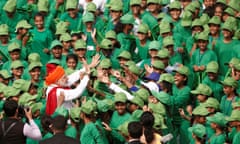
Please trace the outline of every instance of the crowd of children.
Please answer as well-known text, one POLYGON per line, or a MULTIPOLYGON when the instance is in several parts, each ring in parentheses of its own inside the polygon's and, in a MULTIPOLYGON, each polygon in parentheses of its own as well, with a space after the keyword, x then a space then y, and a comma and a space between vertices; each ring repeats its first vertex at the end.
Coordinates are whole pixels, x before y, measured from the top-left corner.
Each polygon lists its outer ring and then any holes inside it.
MULTIPOLYGON (((0 0, 0 118, 4 121, 7 117, 4 112, 4 105, 6 101, 16 101, 21 108, 31 108, 32 118, 42 133, 42 140, 27 138, 26 144, 48 143, 47 139, 53 138, 58 130, 64 132, 64 135, 72 138, 83 144, 119 144, 130 143, 159 144, 163 143, 176 144, 221 144, 225 143, 240 144, 240 0, 0 0), (166 142, 164 135, 172 134, 172 138, 166 142), (56 94, 52 97, 52 88, 56 94), (67 128, 63 126, 67 121, 67 128), (56 90, 60 87, 65 90, 56 90)), ((21 115, 18 120, 25 121, 27 117, 21 115)), ((0 142, 2 137, 0 132, 0 142)))

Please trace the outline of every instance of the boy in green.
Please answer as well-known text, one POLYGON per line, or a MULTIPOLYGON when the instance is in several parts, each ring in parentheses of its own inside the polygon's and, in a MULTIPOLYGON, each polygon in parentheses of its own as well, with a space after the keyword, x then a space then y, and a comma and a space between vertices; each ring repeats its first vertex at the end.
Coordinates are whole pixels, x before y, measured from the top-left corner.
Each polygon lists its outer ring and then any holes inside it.
POLYGON ((201 83, 203 79, 203 75, 207 64, 211 61, 217 61, 217 57, 215 53, 207 48, 208 42, 208 34, 206 32, 202 32, 198 35, 198 39, 197 42, 198 48, 192 53, 191 62, 192 67, 194 71, 195 73, 196 71, 197 81, 199 83, 201 83))
POLYGON ((62 54, 62 55, 67 56, 68 54, 72 54, 73 48, 72 50, 71 43, 71 35, 70 37, 69 33, 65 33, 61 35, 59 41, 60 39, 60 43, 61 42, 63 47, 62 54))
POLYGON ((233 110, 230 117, 227 117, 226 120, 227 120, 231 127, 236 127, 237 131, 238 132, 234 135, 233 139, 232 144, 238 144, 240 141, 240 111, 238 110, 233 110))
POLYGON ((9 33, 8 26, 5 24, 1 24, 0 27, 0 51, 1 63, 2 63, 6 62, 9 58, 8 49, 7 49, 9 42, 9 33))
POLYGON ((213 128, 215 132, 215 134, 211 136, 208 142, 210 144, 217 144, 224 143, 226 138, 225 132, 224 130, 226 126, 227 122, 225 119, 225 118, 224 114, 223 114, 219 112, 217 112, 214 116, 208 117, 207 116, 207 120, 211 123, 211 128, 213 128))
POLYGON ((140 24, 138 27, 137 33, 136 44, 136 49, 134 51, 136 55, 136 59, 134 55, 133 58, 133 59, 135 62, 139 62, 140 60, 149 58, 148 51, 148 49, 150 41, 148 37, 149 29, 147 25, 145 24, 140 24))
POLYGON ((211 97, 212 96, 212 92, 211 88, 207 85, 203 84, 199 84, 197 88, 196 89, 191 91, 191 93, 196 95, 196 102, 194 104, 198 105, 197 106, 202 104, 207 101, 208 97, 211 97))
POLYGON ((214 16, 209 20, 208 24, 210 32, 209 35, 209 45, 208 45, 210 49, 214 49, 217 39, 218 41, 221 37, 220 32, 221 20, 218 16, 214 16))
POLYGON ((43 76, 43 74, 41 74, 42 64, 39 62, 33 62, 31 63, 30 63, 28 67, 28 71, 30 76, 30 80, 34 85, 38 86, 39 90, 40 90, 42 89, 44 85, 43 80, 41 76, 43 76))
POLYGON ((43 65, 47 63, 50 58, 50 54, 49 56, 50 50, 49 50, 52 40, 53 40, 52 33, 50 30, 44 27, 44 15, 43 17, 40 13, 36 14, 34 18, 35 28, 31 31, 32 37, 32 43, 30 51, 30 53, 34 53, 34 52, 39 54, 41 58, 41 61, 43 65))
POLYGON ((239 101, 239 97, 237 95, 236 90, 238 86, 238 84, 236 80, 231 77, 228 77, 223 80, 225 81, 221 81, 221 83, 223 86, 223 90, 225 94, 221 99, 220 105, 220 109, 222 113, 228 116, 230 116, 230 115, 232 111, 232 103, 235 102, 239 101))
POLYGON ((80 140, 81 144, 104 144, 103 140, 101 136, 101 132, 99 131, 94 123, 95 115, 95 110, 93 106, 92 101, 88 101, 82 105, 81 108, 80 118, 83 120, 84 124, 85 124, 83 129, 81 133, 80 140))
POLYGON ((227 21, 223 24, 222 28, 223 38, 224 39, 217 41, 215 48, 214 49, 214 50, 218 58, 220 74, 224 77, 228 69, 229 68, 225 65, 224 64, 228 62, 234 57, 235 57, 236 53, 234 51, 234 46, 240 43, 238 42, 240 41, 232 39, 234 33, 234 29, 232 23, 227 21))
POLYGON ((79 24, 82 17, 81 13, 79 13, 77 7, 78 3, 77 2, 79 1, 75 0, 70 0, 72 1, 66 1, 66 8, 67 12, 63 13, 61 16, 60 20, 66 22, 68 22, 69 26, 68 24, 68 30, 73 31, 73 30, 77 30, 79 24))
POLYGON ((52 41, 50 48, 51 52, 51 54, 50 60, 52 59, 56 59, 60 61, 61 63, 60 65, 64 67, 66 64, 66 56, 64 55, 62 55, 62 51, 63 47, 61 42, 57 40, 56 40, 52 41))

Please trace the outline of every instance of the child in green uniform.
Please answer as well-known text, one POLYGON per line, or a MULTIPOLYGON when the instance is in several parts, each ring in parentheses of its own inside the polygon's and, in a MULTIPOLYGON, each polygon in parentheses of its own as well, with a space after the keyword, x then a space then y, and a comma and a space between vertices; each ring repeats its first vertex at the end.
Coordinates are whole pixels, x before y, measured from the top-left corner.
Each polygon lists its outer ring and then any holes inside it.
POLYGON ((205 102, 207 101, 208 97, 211 97, 212 96, 212 92, 211 88, 207 85, 203 84, 200 83, 196 89, 191 91, 191 93, 196 95, 197 96, 196 99, 196 105, 200 105, 205 102))
POLYGON ((209 48, 214 49, 217 39, 218 41, 221 37, 220 28, 221 24, 221 20, 218 16, 214 16, 209 20, 208 24, 210 32, 209 35, 209 48))
POLYGON ((0 27, 0 50, 1 62, 2 64, 8 60, 9 58, 8 49, 7 49, 9 42, 9 33, 8 26, 5 24, 1 24, 0 27))
POLYGON ((71 42, 71 36, 67 33, 65 33, 61 35, 59 40, 62 44, 63 48, 62 53, 62 55, 67 56, 67 55, 72 53, 73 49, 72 51, 71 42))
POLYGON ((223 86, 223 90, 225 94, 221 99, 220 105, 220 109, 222 113, 228 116, 231 114, 232 110, 232 103, 235 102, 239 101, 239 97, 237 95, 236 91, 238 84, 236 80, 231 77, 228 77, 223 80, 225 81, 221 81, 221 83, 223 86))
POLYGON ((225 120, 225 116, 221 113, 217 112, 214 116, 208 117, 207 118, 208 121, 211 122, 211 128, 213 128, 215 132, 215 134, 211 136, 208 142, 210 144, 217 144, 224 143, 225 141, 225 136, 226 138, 225 132, 225 128, 227 121, 225 120))
POLYGON ((206 139, 205 141, 206 133, 206 127, 205 129, 204 125, 200 124, 197 124, 193 126, 188 128, 188 131, 191 132, 192 136, 194 140, 195 141, 190 143, 192 144, 200 144, 205 143, 206 139))
POLYGON ((240 111, 238 110, 233 110, 230 117, 227 117, 226 119, 230 125, 231 127, 235 127, 237 131, 238 132, 234 135, 233 139, 232 144, 237 144, 239 143, 240 135, 240 111))
POLYGON ((64 67, 66 64, 66 57, 67 56, 63 55, 62 54, 63 47, 61 42, 57 40, 53 40, 55 41, 52 41, 50 49, 51 51, 51 55, 50 59, 56 59, 60 61, 60 65, 64 67))
POLYGON ((69 54, 68 56, 67 54, 66 61, 66 67, 65 72, 66 70, 67 75, 69 75, 75 71, 77 67, 78 61, 78 56, 75 54, 69 54))

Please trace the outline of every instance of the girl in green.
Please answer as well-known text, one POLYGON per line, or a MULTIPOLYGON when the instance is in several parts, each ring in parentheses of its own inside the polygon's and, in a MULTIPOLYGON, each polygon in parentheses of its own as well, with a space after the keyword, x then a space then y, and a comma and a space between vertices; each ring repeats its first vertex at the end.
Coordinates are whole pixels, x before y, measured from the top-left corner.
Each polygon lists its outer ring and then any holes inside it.
POLYGON ((209 20, 208 24, 210 32, 209 35, 209 45, 208 45, 210 49, 214 49, 217 39, 218 41, 221 37, 220 32, 221 20, 218 16, 214 16, 209 20))
POLYGON ((50 54, 50 50, 49 49, 53 38, 52 36, 52 32, 44 27, 44 15, 43 17, 40 13, 36 14, 34 18, 35 28, 31 31, 32 37, 32 46, 30 50, 30 53, 34 53, 35 52, 39 54, 41 58, 41 61, 43 65, 47 63, 50 57, 49 52, 50 54))
POLYGON ((237 96, 236 89, 238 85, 236 80, 231 77, 228 77, 223 80, 225 81, 221 81, 221 83, 223 86, 223 90, 225 94, 221 99, 220 105, 220 109, 222 113, 228 116, 230 116, 230 115, 232 111, 232 103, 235 102, 239 101, 239 97, 237 96))
POLYGON ((68 75, 69 75, 75 71, 78 63, 78 58, 76 54, 69 54, 68 56, 67 54, 66 61, 66 67, 65 71, 67 74, 68 75))
POLYGON ((71 42, 71 36, 67 33, 63 34, 60 36, 60 42, 61 42, 63 47, 62 54, 62 55, 67 56, 67 55, 72 53, 73 49, 72 51, 71 42))

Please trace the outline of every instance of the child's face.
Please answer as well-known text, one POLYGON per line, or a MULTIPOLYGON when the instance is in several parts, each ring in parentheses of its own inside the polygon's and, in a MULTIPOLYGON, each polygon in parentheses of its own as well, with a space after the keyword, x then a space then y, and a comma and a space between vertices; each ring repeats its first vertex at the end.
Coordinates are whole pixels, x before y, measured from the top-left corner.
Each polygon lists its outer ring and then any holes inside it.
POLYGON ((18 51, 12 51, 11 53, 10 51, 10 56, 12 60, 12 61, 17 60, 21 59, 20 58, 20 52, 18 51))
POLYGON ((209 72, 207 73, 210 80, 215 80, 217 78, 217 74, 215 73, 209 72))
POLYGON ((93 25, 93 22, 87 22, 85 23, 86 27, 86 28, 90 28, 91 29, 93 25))
POLYGON ((149 54, 151 57, 152 58, 156 56, 158 52, 159 51, 152 49, 154 50, 149 50, 149 54))
POLYGON ((222 32, 224 38, 228 38, 231 37, 231 32, 225 29, 223 29, 222 32))
POLYGON ((138 109, 138 106, 136 104, 130 103, 129 102, 128 107, 129 112, 133 112, 138 109))
POLYGON ((158 100, 153 96, 149 96, 148 99, 149 104, 150 103, 154 103, 154 104, 158 103, 158 100))
POLYGON ((32 79, 36 81, 40 79, 39 78, 41 73, 41 68, 40 67, 36 67, 32 69, 29 73, 32 79))
POLYGON ((153 12, 157 11, 158 5, 159 4, 151 3, 150 4, 149 3, 147 7, 149 11, 149 12, 153 12))
POLYGON ((23 69, 24 71, 23 67, 18 67, 20 68, 13 68, 12 71, 13 75, 17 77, 21 77, 23 73, 23 69))
POLYGON ((68 9, 67 11, 69 15, 71 18, 75 18, 77 14, 77 13, 76 9, 68 9))
POLYGON ((141 33, 137 33, 137 35, 140 41, 146 40, 147 38, 147 34, 141 33))
POLYGON ((221 7, 219 6, 218 5, 215 9, 214 14, 214 16, 217 16, 221 19, 223 11, 221 7))
POLYGON ((181 11, 177 9, 172 9, 170 12, 170 14, 173 20, 178 20, 180 17, 181 11))
POLYGON ((217 124, 212 122, 211 123, 211 127, 212 129, 216 129, 217 128, 217 124))
POLYGON ((201 50, 206 50, 207 49, 208 41, 204 40, 198 40, 198 46, 200 49, 201 50))
POLYGON ((139 14, 140 12, 141 7, 138 5, 135 5, 131 6, 132 13, 135 14, 139 14))
POLYGON ((44 26, 44 21, 42 17, 41 16, 37 16, 36 15, 35 20, 34 22, 37 28, 38 29, 42 29, 44 26))
POLYGON ((175 83, 178 87, 179 86, 181 85, 186 81, 186 77, 183 75, 177 72, 176 73, 174 77, 175 83))
POLYGON ((211 24, 209 26, 210 31, 211 35, 212 33, 213 35, 218 33, 220 28, 219 25, 211 24))
POLYGON ((198 101, 201 103, 205 102, 207 97, 207 96, 200 94, 198 94, 197 97, 198 101))
POLYGON ((202 32, 202 27, 200 26, 194 26, 192 30, 192 32, 193 34, 202 32))
POLYGON ((5 44, 6 43, 8 42, 9 36, 7 35, 0 35, 0 39, 1 43, 5 44))
POLYGON ((204 5, 207 7, 213 6, 215 2, 215 0, 204 0, 204 5))
POLYGON ((121 11, 117 11, 111 10, 110 13, 111 16, 113 21, 117 20, 121 17, 122 13, 121 11))
POLYGON ((215 111, 215 109, 211 107, 207 107, 208 112, 210 113, 214 113, 215 111))
POLYGON ((67 63, 67 67, 73 69, 75 69, 77 64, 77 63, 74 59, 70 58, 71 59, 68 59, 67 63))
POLYGON ((63 41, 62 44, 63 44, 63 48, 68 50, 71 46, 71 41, 63 41))
POLYGON ((119 102, 115 103, 115 108, 117 111, 119 115, 123 115, 125 113, 126 109, 126 104, 122 102, 119 102))
POLYGON ((75 54, 79 57, 77 58, 81 58, 85 57, 86 51, 86 49, 77 49, 79 50, 75 50, 75 54))
POLYGON ((61 58, 62 54, 62 47, 57 46, 52 49, 52 53, 54 57, 54 58, 58 58, 56 59, 61 58))
POLYGON ((224 85, 223 88, 224 93, 227 95, 229 95, 233 92, 234 92, 235 89, 233 87, 224 85))

